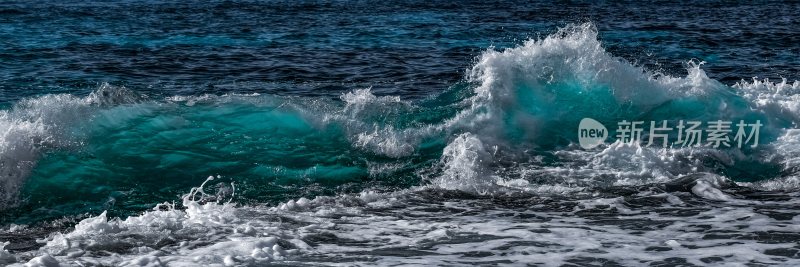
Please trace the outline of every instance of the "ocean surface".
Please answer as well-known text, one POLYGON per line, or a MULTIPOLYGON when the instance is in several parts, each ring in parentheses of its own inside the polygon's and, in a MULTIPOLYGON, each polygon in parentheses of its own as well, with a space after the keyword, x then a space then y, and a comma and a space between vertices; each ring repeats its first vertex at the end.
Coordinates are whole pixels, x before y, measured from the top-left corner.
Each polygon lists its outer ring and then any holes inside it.
POLYGON ((0 266, 466 266, 800 266, 800 2, 704 3, 632 2, 606 3, 578 2, 430 3, 426 1, 251 1, 86 1, 9 1, 0 2, 0 266), (605 135, 593 146, 583 146, 579 124, 589 117, 605 135), (624 140, 625 122, 642 122, 641 140, 624 140), (687 141, 683 126, 702 122, 696 146, 687 141), (728 122, 729 132, 715 131, 714 122, 728 122), (661 136, 652 129, 659 126, 672 130, 661 136))

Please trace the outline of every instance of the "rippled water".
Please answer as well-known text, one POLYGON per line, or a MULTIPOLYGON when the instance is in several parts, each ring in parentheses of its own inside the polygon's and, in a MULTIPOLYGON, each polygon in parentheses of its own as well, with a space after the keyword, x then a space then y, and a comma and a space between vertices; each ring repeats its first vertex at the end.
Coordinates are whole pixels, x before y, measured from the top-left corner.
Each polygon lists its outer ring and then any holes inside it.
POLYGON ((0 4, 0 191, 0 263, 18 265, 240 266, 285 265, 606 265, 797 265, 800 255, 797 200, 800 141, 800 80, 797 3, 618 4, 610 3, 471 3, 432 4, 408 1, 372 3, 215 1, 202 3, 143 1, 70 4, 50 2, 7 2, 0 4), (764 123, 757 147, 658 147, 612 141, 590 149, 578 147, 577 124, 588 116, 607 126, 614 137, 617 121, 743 121, 764 123))
POLYGON ((683 74, 685 61, 694 58, 706 61, 710 77, 730 85, 742 79, 757 77, 797 79, 798 68, 794 62, 798 53, 797 3, 765 2, 759 5, 723 3, 691 4, 654 3, 646 5, 577 3, 571 4, 530 3, 526 2, 433 4, 409 1, 300 3, 232 1, 213 1, 202 3, 161 2, 157 1, 65 3, 20 1, 4 3, 0 11, 3 67, 0 71, 2 102, 13 102, 22 97, 55 92, 88 93, 104 81, 162 95, 240 92, 264 92, 293 95, 323 95, 334 96, 353 89, 372 86, 378 93, 420 98, 442 90, 459 81, 475 57, 491 45, 500 48, 514 46, 526 39, 553 33, 558 26, 590 20, 598 27, 605 45, 610 52, 631 62, 673 74, 683 74))

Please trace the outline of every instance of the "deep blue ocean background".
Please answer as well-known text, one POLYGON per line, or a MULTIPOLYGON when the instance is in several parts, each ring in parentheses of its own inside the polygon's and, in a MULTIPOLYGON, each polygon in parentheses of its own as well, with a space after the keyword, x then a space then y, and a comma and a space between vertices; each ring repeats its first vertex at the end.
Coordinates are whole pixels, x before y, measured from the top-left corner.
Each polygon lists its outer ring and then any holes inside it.
MULTIPOLYGON (((510 1, 495 3, 468 1, 433 3, 426 1, 97 1, 67 3, 60 1, 1 1, 0 6, 0 221, 0 225, 38 225, 25 234, 1 233, 21 252, 42 247, 31 240, 69 228, 82 219, 107 211, 109 217, 127 217, 151 210, 158 203, 174 201, 212 175, 215 200, 228 199, 240 205, 278 205, 292 199, 371 192, 386 193, 432 184, 469 193, 431 192, 432 199, 410 200, 407 206, 424 205, 450 197, 472 201, 491 195, 475 177, 497 177, 521 183, 573 186, 585 194, 634 195, 622 186, 631 180, 661 182, 665 179, 711 173, 744 184, 797 176, 796 150, 786 129, 796 128, 800 117, 792 110, 795 93, 758 87, 763 78, 773 82, 800 80, 800 2, 731 2, 725 1, 679 2, 510 1), (762 148, 739 151, 676 153, 664 164, 624 159, 627 147, 612 147, 603 152, 577 150, 572 128, 586 113, 610 126, 618 119, 666 120, 679 119, 757 119, 767 123, 762 148), (669 82, 669 77, 684 77, 698 75, 697 93, 669 82), (473 77, 476 72, 493 72, 508 83, 473 77), (490 52, 514 50, 520 54, 508 60, 490 52), (589 166, 610 172, 567 172, 589 166), (527 62, 525 51, 537 51, 536 62, 527 62), (548 38, 556 44, 525 43, 548 38), (594 74, 598 84, 581 83, 594 74), (752 81, 753 91, 739 90, 752 81), (572 69, 571 63, 587 65, 572 69)), ((659 184, 659 190, 687 192, 693 186, 659 184)), ((737 187, 743 197, 754 193, 737 187)))
POLYGON ((205 93, 254 92, 286 95, 337 96, 343 92, 371 86, 376 94, 418 99, 443 90, 462 79, 465 71, 481 52, 490 47, 512 47, 529 38, 548 35, 568 23, 593 22, 598 29, 604 45, 612 54, 649 69, 672 74, 683 74, 685 62, 692 58, 702 60, 710 77, 728 84, 753 77, 797 79, 799 70, 796 64, 800 39, 798 31, 797 2, 767 1, 756 2, 646 3, 628 2, 600 3, 573 1, 555 3, 518 1, 495 3, 460 1, 453 3, 430 3, 426 1, 198 1, 92 1, 80 3, 65 3, 58 1, 4 1, 0 7, 0 63, 0 104, 6 106, 22 98, 57 92, 87 94, 105 82, 153 95, 196 95, 205 93))

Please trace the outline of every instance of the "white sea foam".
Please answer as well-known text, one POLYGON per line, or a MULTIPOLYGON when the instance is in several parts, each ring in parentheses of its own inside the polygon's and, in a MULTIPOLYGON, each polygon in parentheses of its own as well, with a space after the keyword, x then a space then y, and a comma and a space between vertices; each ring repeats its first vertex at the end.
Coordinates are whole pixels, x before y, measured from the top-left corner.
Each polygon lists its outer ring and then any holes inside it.
POLYGON ((443 173, 433 181, 434 185, 444 189, 459 190, 470 192, 485 193, 494 188, 496 183, 494 176, 489 173, 486 164, 490 160, 490 156, 485 150, 481 141, 476 137, 470 134, 462 134, 457 137, 444 149, 442 157, 443 173))
MULTIPOLYGON (((285 240, 277 236, 280 232, 276 230, 280 223, 279 219, 273 222, 246 219, 249 208, 238 208, 233 204, 215 198, 213 194, 205 194, 202 184, 183 197, 182 209, 176 209, 173 204, 166 203, 159 205, 152 211, 145 212, 138 216, 131 216, 123 220, 118 218, 109 219, 105 212, 95 217, 85 219, 78 223, 72 231, 64 234, 58 233, 42 240, 45 244, 26 265, 36 266, 71 266, 89 264, 132 266, 149 266, 165 264, 172 266, 195 266, 199 264, 215 264, 228 266, 262 264, 297 253, 299 249, 309 248, 303 242, 293 239, 285 240), (115 254, 103 257, 109 249, 115 254)), ((292 206, 301 206, 309 200, 301 199, 296 202, 292 201, 292 206)), ((211 176, 206 182, 215 179, 211 176)))
POLYGON ((761 79, 753 78, 751 83, 743 80, 735 84, 733 87, 739 90, 741 94, 753 103, 755 103, 759 109, 775 116, 782 116, 787 117, 793 122, 795 127, 800 120, 800 81, 796 81, 789 83, 785 78, 779 83, 772 82, 768 79, 761 79))
POLYGON ((411 155, 415 151, 413 144, 403 138, 402 134, 395 131, 393 127, 389 126, 385 128, 380 128, 376 127, 373 132, 362 132, 357 134, 354 144, 356 147, 365 148, 380 155, 384 155, 397 158, 411 155))
POLYGON ((727 201, 732 199, 733 197, 725 193, 720 190, 725 183, 730 183, 730 180, 724 177, 716 175, 708 174, 700 178, 695 180, 695 184, 691 189, 692 193, 703 198, 712 200, 727 201))
MULTIPOLYGON (((777 212, 789 214, 800 199, 797 194, 789 195, 790 201, 738 201, 687 205, 686 201, 696 202, 695 195, 724 201, 716 192, 728 181, 721 177, 712 175, 697 178, 691 192, 656 193, 648 192, 626 196, 578 198, 509 198, 498 202, 488 199, 436 198, 437 190, 423 189, 386 193, 364 192, 360 194, 291 200, 276 206, 237 206, 203 191, 203 187, 194 188, 183 199, 183 210, 166 203, 142 214, 124 219, 110 219, 104 214, 82 220, 71 232, 49 236, 40 250, 17 254, 3 253, 12 265, 55 266, 115 265, 120 266, 194 266, 198 265, 239 266, 274 264, 314 264, 352 266, 415 264, 436 265, 509 263, 531 263, 546 266, 555 266, 603 261, 625 265, 653 264, 677 259, 696 265, 722 265, 735 262, 792 265, 798 261, 790 255, 796 251, 794 242, 775 240, 775 236, 800 234, 800 214, 787 219, 770 217, 777 212)), ((455 143, 469 142, 469 137, 465 136, 455 143)))
POLYGON ((10 242, 5 241, 7 242, 0 243, 0 263, 11 263, 16 261, 16 258, 7 250, 5 248, 10 242))
POLYGON ((352 110, 352 111, 357 113, 364 110, 365 106, 372 105, 380 105, 394 103, 404 103, 399 96, 388 96, 376 97, 371 91, 371 87, 366 89, 358 89, 341 95, 340 99, 346 103, 346 109, 352 110))

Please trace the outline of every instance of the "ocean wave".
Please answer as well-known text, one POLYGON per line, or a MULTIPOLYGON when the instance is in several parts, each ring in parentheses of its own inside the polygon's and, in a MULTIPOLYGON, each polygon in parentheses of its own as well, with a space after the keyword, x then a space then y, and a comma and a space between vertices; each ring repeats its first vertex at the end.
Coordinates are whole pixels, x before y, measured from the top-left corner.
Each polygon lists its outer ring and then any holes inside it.
POLYGON ((419 101, 408 101, 396 96, 377 96, 368 88, 347 92, 337 99, 246 94, 179 96, 155 99, 105 84, 88 96, 47 95, 25 100, 0 113, 0 157, 3 161, 0 199, 3 207, 18 206, 22 190, 28 190, 26 203, 58 204, 75 200, 99 210, 123 203, 116 198, 138 197, 120 189, 136 185, 146 192, 166 185, 155 199, 166 199, 194 182, 183 178, 219 174, 250 184, 239 200, 277 201, 302 192, 313 195, 344 191, 355 192, 375 187, 387 190, 417 186, 431 186, 483 194, 502 192, 560 192, 616 186, 661 183, 699 172, 713 173, 744 183, 764 184, 763 188, 778 188, 762 181, 773 179, 793 180, 798 168, 794 127, 799 122, 794 104, 799 82, 756 80, 729 87, 706 76, 701 62, 688 61, 686 77, 672 77, 631 64, 606 52, 592 23, 568 26, 545 38, 528 40, 519 46, 498 51, 488 48, 467 71, 466 79, 441 93, 419 101), (664 148, 610 141, 592 149, 581 149, 577 144, 576 126, 586 116, 609 126, 621 120, 661 121, 692 120, 762 120, 764 127, 759 148, 664 148), (54 198, 45 191, 58 187, 67 193, 54 198), (273 190, 286 193, 267 197, 261 193, 273 190))
POLYGON ((20 190, 31 171, 36 165, 43 152, 61 149, 66 149, 81 146, 83 142, 81 128, 96 111, 99 107, 135 102, 139 98, 132 91, 104 84, 87 97, 77 97, 69 94, 47 95, 18 102, 8 110, 0 110, 0 157, 0 190, 0 209, 17 204, 20 190))
POLYGON ((708 77, 701 68, 704 62, 688 61, 686 77, 674 77, 647 70, 610 55, 602 45, 592 24, 567 26, 542 39, 530 40, 519 46, 501 51, 489 50, 483 53, 468 73, 467 79, 474 84, 472 96, 464 100, 469 106, 444 123, 444 132, 465 133, 450 139, 441 160, 443 173, 431 181, 447 189, 468 189, 474 192, 485 192, 487 180, 498 188, 512 180, 528 191, 540 186, 562 188, 586 188, 666 182, 692 173, 707 172, 722 174, 741 181, 764 180, 794 175, 793 142, 787 141, 797 120, 791 107, 797 83, 763 81, 745 82, 729 87, 708 77), (658 121, 697 120, 701 121, 746 119, 764 121, 766 126, 761 132, 762 146, 758 149, 716 149, 707 147, 675 148, 651 147, 636 143, 611 142, 591 150, 578 148, 576 130, 579 121, 587 116, 609 125, 623 120, 658 121), (477 156, 491 151, 491 156, 477 156), (474 145, 464 147, 465 140, 474 145), (740 165, 753 170, 745 172, 740 165))

